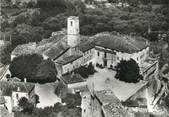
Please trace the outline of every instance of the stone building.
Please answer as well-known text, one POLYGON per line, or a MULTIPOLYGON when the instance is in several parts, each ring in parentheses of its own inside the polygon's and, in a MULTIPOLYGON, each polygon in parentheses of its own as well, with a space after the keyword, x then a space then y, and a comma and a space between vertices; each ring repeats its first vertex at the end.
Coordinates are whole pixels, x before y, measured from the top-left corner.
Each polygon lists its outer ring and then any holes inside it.
POLYGON ((112 91, 108 90, 101 90, 103 91, 98 91, 94 92, 93 96, 92 97, 92 103, 91 101, 92 107, 93 115, 99 117, 133 117, 130 115, 133 115, 127 112, 127 111, 122 105, 120 101, 115 95, 112 91))
POLYGON ((6 107, 10 114, 11 113, 12 113, 14 108, 18 106, 18 103, 19 99, 23 98, 21 97, 25 97, 30 100, 31 100, 32 96, 33 98, 34 92, 34 85, 30 83, 18 82, 13 82, 7 81, 9 82, 3 81, 1 81, 0 84, 0 88, 1 96, 4 97, 6 103, 5 104, 6 107))
MULTIPOLYGON (((94 65, 99 64, 105 67, 111 68, 115 68, 118 63, 122 60, 126 60, 133 59, 137 62, 140 68, 140 72, 145 76, 144 78, 148 77, 156 71, 157 71, 158 67, 158 62, 157 60, 150 57, 149 42, 145 39, 143 37, 139 37, 137 36, 133 37, 126 35, 117 34, 105 32, 106 33, 100 33, 90 37, 80 35, 79 32, 80 32, 79 27, 79 18, 75 16, 69 16, 67 22, 67 31, 60 31, 52 33, 52 34, 51 38, 42 41, 36 45, 32 44, 28 44, 26 51, 34 52, 43 55, 44 59, 50 58, 51 59, 55 62, 57 70, 60 75, 65 74, 72 71, 82 65, 88 64, 88 63, 92 62, 94 65)), ((13 60, 13 56, 16 56, 17 54, 24 53, 19 51, 15 52, 19 47, 17 47, 12 53, 11 57, 13 60)), ((23 51, 22 49, 19 50, 23 51)))

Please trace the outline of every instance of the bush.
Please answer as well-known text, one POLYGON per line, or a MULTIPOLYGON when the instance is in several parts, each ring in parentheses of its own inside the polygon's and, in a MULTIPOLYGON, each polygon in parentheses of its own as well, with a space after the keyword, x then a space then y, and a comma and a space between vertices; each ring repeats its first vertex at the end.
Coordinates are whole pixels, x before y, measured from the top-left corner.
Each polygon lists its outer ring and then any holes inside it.
POLYGON ((32 103, 30 103, 26 97, 22 97, 19 101, 19 106, 24 110, 21 110, 25 113, 27 113, 31 114, 33 110, 34 107, 32 103))
POLYGON ((88 67, 87 65, 85 66, 81 66, 73 71, 78 74, 79 74, 84 78, 88 78, 89 75, 92 75, 97 71, 93 68, 95 67, 91 64, 93 63, 89 63, 88 67))
POLYGON ((23 81, 24 81, 24 78, 27 78, 27 81, 32 82, 44 83, 48 82, 52 82, 56 81, 57 71, 55 67, 55 65, 50 59, 46 60, 43 60, 43 57, 41 55, 35 54, 30 54, 26 55, 22 55, 18 57, 14 58, 9 67, 10 73, 11 71, 12 76, 17 77, 23 81))
POLYGON ((72 94, 68 93, 66 97, 62 99, 62 103, 66 103, 67 107, 69 108, 73 108, 81 105, 81 98, 80 94, 76 93, 78 94, 72 94))
POLYGON ((123 60, 119 62, 121 63, 118 63, 116 70, 117 72, 115 76, 115 78, 120 80, 123 81, 130 83, 136 83, 143 79, 143 78, 140 74, 139 66, 138 65, 135 60, 131 59, 129 61, 123 60))
POLYGON ((102 64, 96 63, 96 67, 103 69, 104 68, 102 64))

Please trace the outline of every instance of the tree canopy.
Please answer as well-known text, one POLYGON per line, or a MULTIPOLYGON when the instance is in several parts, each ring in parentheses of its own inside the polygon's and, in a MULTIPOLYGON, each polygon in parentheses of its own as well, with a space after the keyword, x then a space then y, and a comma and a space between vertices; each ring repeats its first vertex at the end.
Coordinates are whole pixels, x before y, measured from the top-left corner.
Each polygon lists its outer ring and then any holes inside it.
POLYGON ((66 104, 65 106, 60 103, 55 103, 53 107, 45 107, 44 109, 40 108, 35 108, 32 113, 27 114, 22 112, 15 112, 15 117, 81 117, 81 108, 77 107, 72 108, 68 108, 66 104))
POLYGON ((43 60, 43 57, 41 55, 35 54, 30 54, 26 55, 22 55, 18 57, 14 58, 10 65, 9 69, 13 77, 17 77, 21 79, 23 82, 24 78, 27 78, 27 81, 32 82, 37 82, 41 83, 52 82, 56 81, 57 69, 56 71, 55 65, 50 59, 46 60, 43 60))
POLYGON ((30 113, 32 113, 33 109, 34 108, 32 103, 30 103, 28 99, 26 97, 22 97, 19 101, 19 104, 18 105, 24 110, 22 110, 25 114, 25 112, 30 113))
POLYGON ((141 77, 139 67, 135 60, 131 59, 129 61, 123 60, 120 61, 122 62, 118 63, 117 68, 116 67, 117 72, 115 76, 115 78, 120 80, 123 81, 130 83, 136 83, 140 81, 141 79, 142 81, 142 75, 141 77))
POLYGON ((62 101, 64 104, 65 102, 68 107, 69 108, 73 108, 77 106, 80 106, 81 104, 81 98, 80 94, 76 93, 78 94, 74 94, 68 93, 66 97, 62 99, 62 101))

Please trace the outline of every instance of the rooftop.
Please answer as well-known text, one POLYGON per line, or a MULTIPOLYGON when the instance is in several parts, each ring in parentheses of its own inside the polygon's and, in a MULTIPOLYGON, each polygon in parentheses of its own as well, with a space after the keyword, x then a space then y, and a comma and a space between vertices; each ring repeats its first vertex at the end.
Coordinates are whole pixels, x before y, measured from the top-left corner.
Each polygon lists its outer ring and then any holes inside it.
POLYGON ((54 32, 53 36, 48 39, 45 39, 40 42, 37 47, 37 50, 36 51, 41 54, 43 54, 47 56, 51 59, 55 59, 57 58, 69 49, 69 46, 67 44, 65 31, 63 30, 64 31, 54 32))
POLYGON ((85 80, 84 81, 83 77, 78 74, 66 74, 65 76, 64 74, 62 78, 63 80, 66 84, 71 84, 75 83, 84 82, 85 80))
POLYGON ((97 46, 99 46, 110 49, 122 52, 129 53, 129 54, 137 52, 147 47, 148 47, 148 43, 147 42, 144 38, 140 37, 133 37, 126 35, 117 35, 110 33, 100 33, 92 37, 95 39, 94 44, 97 46))
POLYGON ((34 88, 34 84, 30 83, 19 82, 15 82, 7 81, 9 82, 3 81, 1 81, 0 84, 0 89, 2 89, 2 96, 11 96, 12 95, 12 91, 18 91, 18 86, 20 89, 19 93, 20 92, 23 92, 28 93, 34 88))
POLYGON ((55 59, 69 49, 69 46, 67 44, 66 37, 66 33, 63 29, 63 31, 54 32, 53 36, 48 39, 44 39, 37 44, 35 43, 31 43, 27 44, 19 45, 13 50, 12 54, 17 56, 25 54, 37 53, 40 54, 45 55, 51 59, 55 59))
POLYGON ((103 106, 103 111, 106 117, 129 117, 128 113, 127 112, 123 107, 121 104, 110 103, 108 104, 103 106))
POLYGON ((19 45, 13 50, 11 55, 15 55, 18 56, 26 54, 30 54, 35 53, 36 45, 36 43, 29 43, 27 44, 19 45))
POLYGON ((120 101, 111 90, 104 90, 100 91, 96 91, 95 94, 101 103, 102 103, 103 109, 104 114, 108 117, 112 116, 115 117, 122 117, 120 116, 124 117, 126 111, 125 110, 121 104, 120 101))
POLYGON ((111 90, 103 90, 101 91, 97 91, 93 93, 97 96, 96 97, 100 100, 100 102, 104 105, 111 103, 119 104, 120 102, 120 101, 111 90))
POLYGON ((85 42, 78 45, 79 50, 83 52, 83 53, 93 48, 94 48, 94 44, 91 42, 85 42))
POLYGON ((66 43, 59 42, 54 44, 53 44, 47 49, 43 52, 44 54, 45 55, 52 59, 56 59, 57 58, 69 49, 69 48, 66 44, 66 43))
POLYGON ((70 19, 74 19, 78 20, 80 18, 76 16, 71 16, 67 18, 70 19))
POLYGON ((57 60, 56 63, 63 65, 65 65, 74 61, 80 58, 81 57, 83 56, 81 55, 71 55, 69 56, 68 56, 64 58, 61 60, 57 60))

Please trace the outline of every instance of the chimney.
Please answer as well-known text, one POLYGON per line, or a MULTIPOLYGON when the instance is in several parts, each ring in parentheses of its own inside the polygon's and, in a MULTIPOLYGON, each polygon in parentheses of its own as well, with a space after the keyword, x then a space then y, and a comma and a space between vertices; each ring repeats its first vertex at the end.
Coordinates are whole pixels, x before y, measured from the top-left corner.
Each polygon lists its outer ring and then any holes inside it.
POLYGON ((27 83, 27 78, 24 78, 24 83, 27 83))
POLYGON ((20 87, 17 87, 17 90, 18 92, 21 91, 20 87))

